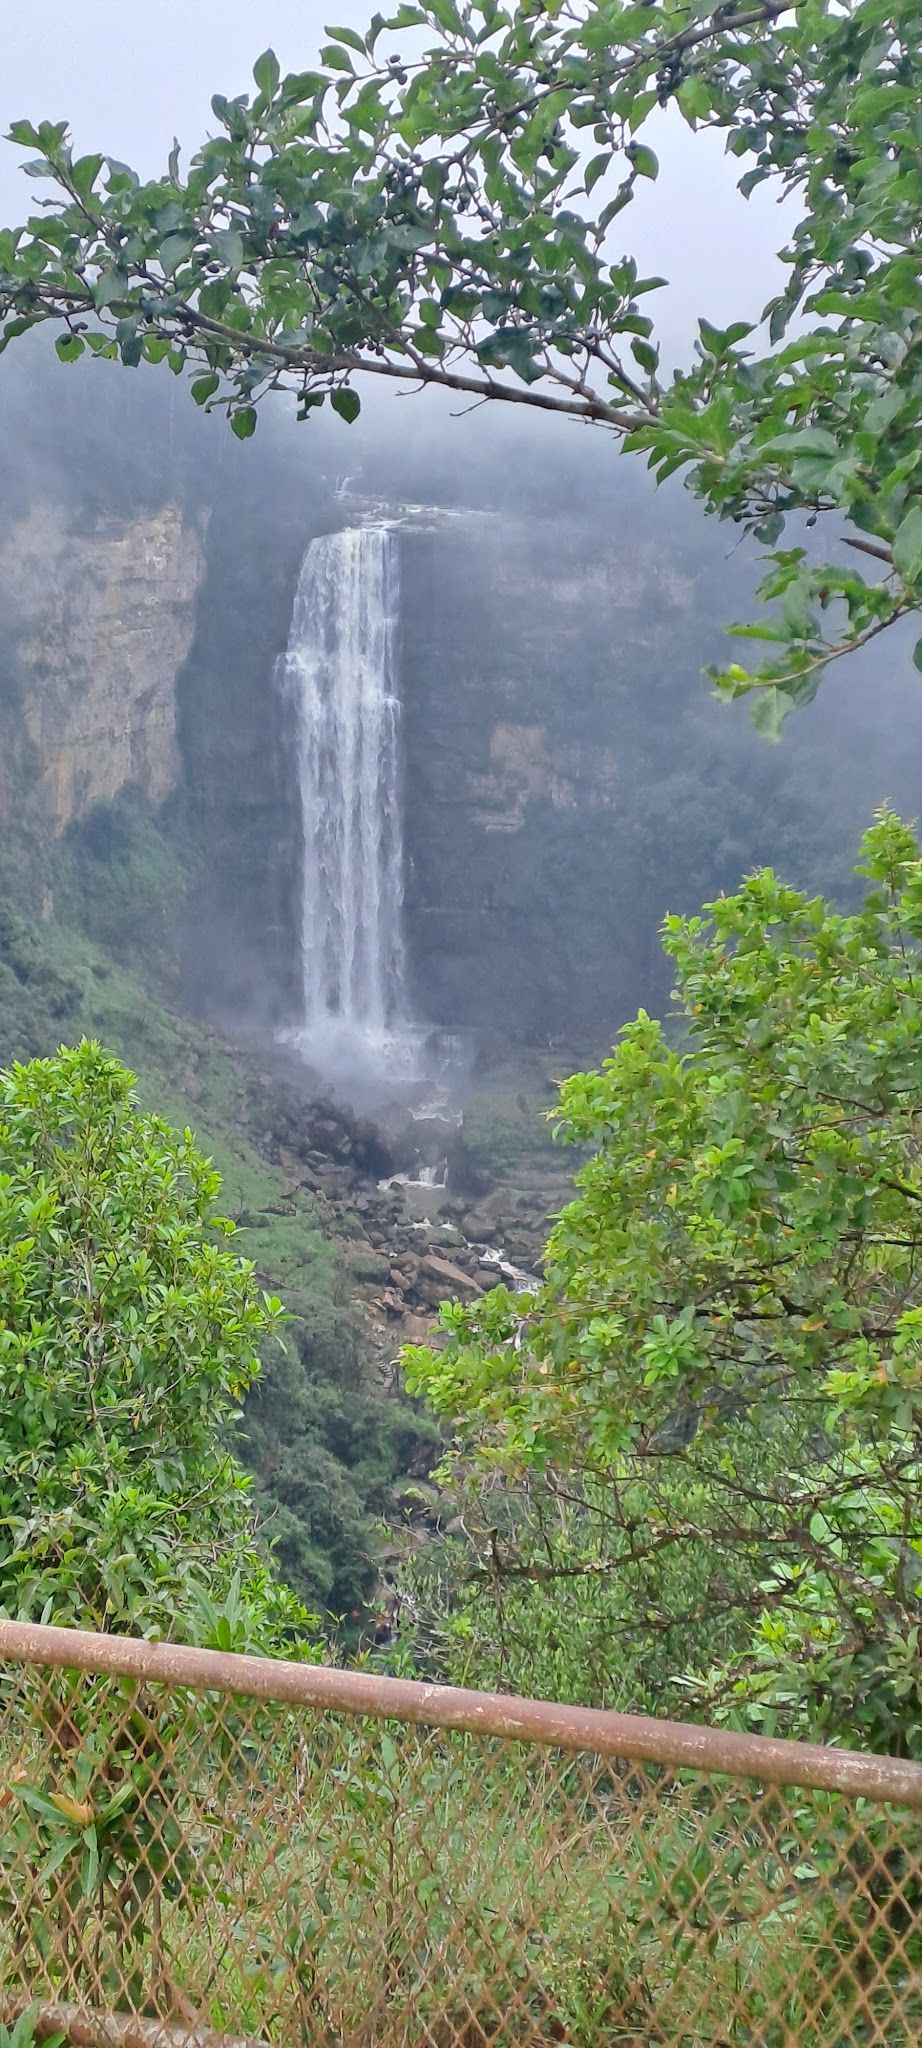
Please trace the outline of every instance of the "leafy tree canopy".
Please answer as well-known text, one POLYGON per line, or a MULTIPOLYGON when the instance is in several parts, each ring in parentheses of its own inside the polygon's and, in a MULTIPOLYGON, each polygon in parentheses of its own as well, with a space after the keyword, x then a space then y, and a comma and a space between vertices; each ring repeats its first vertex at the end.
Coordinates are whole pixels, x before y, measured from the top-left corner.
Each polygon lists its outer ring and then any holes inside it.
POLYGON ((873 886, 861 910, 845 917, 761 871, 700 917, 665 921, 681 1009, 677 1033, 640 1012, 601 1071, 574 1075, 561 1089, 563 1135, 597 1147, 550 1238, 546 1279, 535 1298, 495 1290, 473 1306, 443 1308, 446 1348, 407 1352, 408 1384, 456 1424, 461 1454, 475 1457, 482 1476, 531 1477, 548 1500, 576 1506, 582 1535, 547 1512, 523 1549, 494 1512, 495 1539, 479 1570, 547 1585, 609 1581, 638 1637, 673 1628, 673 1648, 693 1659, 705 1633, 721 1655, 692 1674, 698 1694, 762 1721, 919 1753, 922 1730, 922 1264, 919 1098, 922 857, 912 831, 887 814, 866 835, 861 869, 873 886))
POLYGON ((406 0, 391 14, 375 14, 366 36, 334 26, 314 68, 285 78, 271 49, 254 66, 255 93, 212 101, 219 129, 183 172, 175 149, 165 178, 142 184, 130 168, 99 153, 74 159, 63 122, 15 122, 10 139, 38 153, 26 169, 53 184, 52 200, 20 230, 0 234, 0 345, 43 319, 65 323, 55 345, 65 361, 85 351, 192 367, 196 402, 225 408, 239 437, 253 434, 260 397, 279 385, 295 389, 302 418, 327 399, 347 422, 360 410, 356 379, 372 374, 545 409, 601 425, 646 457, 660 479, 679 469, 708 507, 774 549, 763 593, 780 606, 749 632, 769 646, 755 676, 732 664, 718 679, 730 694, 757 688, 757 718, 773 732, 788 706, 812 697, 826 663, 922 604, 920 220, 922 216, 922 54, 917 0, 667 0, 523 0, 517 8, 489 0, 406 0), (800 219, 783 253, 789 280, 768 312, 769 338, 743 320, 719 331, 702 318, 694 368, 664 376, 651 307, 657 282, 616 250, 612 225, 658 162, 647 138, 660 109, 671 108, 693 129, 719 129, 740 165, 742 193, 766 183, 797 199, 800 219), (793 513, 848 527, 862 567, 818 566, 798 545, 776 549, 793 513))
POLYGON ((229 1450, 230 1427, 258 1370, 258 1347, 279 1321, 280 1305, 259 1290, 253 1268, 226 1246, 233 1227, 212 1215, 219 1179, 186 1132, 180 1136, 135 1106, 132 1075, 96 1045, 88 1042, 0 1074, 0 1610, 14 1616, 103 1629, 190 1635, 229 1647, 272 1645, 307 1624, 303 1609, 277 1585, 255 1546, 248 1483, 229 1450))

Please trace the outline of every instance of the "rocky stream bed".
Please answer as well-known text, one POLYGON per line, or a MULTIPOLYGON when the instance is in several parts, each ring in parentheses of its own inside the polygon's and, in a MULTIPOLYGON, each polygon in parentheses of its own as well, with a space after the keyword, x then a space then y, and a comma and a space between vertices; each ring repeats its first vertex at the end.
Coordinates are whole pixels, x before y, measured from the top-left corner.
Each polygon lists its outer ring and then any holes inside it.
POLYGON ((498 1179, 471 1168, 458 1121, 401 1117, 380 1121, 358 1115, 332 1098, 305 1100, 292 1085, 264 1076, 265 1102, 271 1124, 262 1141, 265 1152, 289 1177, 292 1209, 307 1196, 325 1233, 339 1244, 349 1277, 349 1291, 364 1312, 382 1375, 391 1376, 401 1344, 426 1340, 441 1302, 451 1298, 470 1300, 499 1284, 528 1289, 538 1283, 549 1220, 573 1190, 570 1176, 545 1165, 498 1179))

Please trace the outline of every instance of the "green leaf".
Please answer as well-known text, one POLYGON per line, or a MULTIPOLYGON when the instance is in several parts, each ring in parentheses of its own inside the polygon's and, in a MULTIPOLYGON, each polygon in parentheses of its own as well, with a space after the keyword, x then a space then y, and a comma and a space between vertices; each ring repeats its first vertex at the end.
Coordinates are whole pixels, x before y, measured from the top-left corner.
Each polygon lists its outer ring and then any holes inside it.
POLYGON ((81 1868, 81 1889, 85 1899, 91 1899, 98 1888, 100 1863, 97 1839, 94 1829, 86 1829, 82 1837, 85 1847, 81 1868))
POLYGON ((774 686, 767 686, 759 691, 752 708, 752 723, 757 732, 764 738, 775 741, 780 739, 785 720, 791 709, 791 699, 774 686))
POLYGON ((94 154, 75 161, 71 168, 71 180, 76 190, 85 201, 90 199, 95 181, 105 160, 103 156, 94 154))
POLYGON ((253 76, 258 89, 266 98, 271 99, 277 89, 280 78, 280 65, 272 48, 267 48, 257 59, 253 67, 253 76))
POLYGON ((461 27, 461 18, 457 9, 452 0, 428 0, 428 9, 442 28, 451 33, 457 33, 461 27))
POLYGON ((359 415, 361 408, 360 396, 351 387, 333 390, 330 396, 330 402, 334 411, 345 421, 351 424, 359 415))
POLYGON ((680 109, 689 121, 706 118, 713 105, 711 89, 700 72, 693 72, 680 83, 676 96, 680 109))
POLYGON ((701 318, 698 323, 700 338, 706 352, 716 357, 720 357, 725 352, 726 344, 726 338, 724 332, 716 328, 706 318, 701 318))
POLYGON ((350 27, 340 26, 326 26, 323 32, 336 41, 346 45, 362 56, 366 55, 366 43, 363 37, 350 27))
POLYGON ((10 125, 6 139, 22 147, 38 148, 42 147, 39 133, 33 124, 25 120, 15 120, 10 125))
POLYGON ((236 408, 231 415, 231 423, 232 429, 237 438, 244 440, 250 438, 256 432, 257 418, 257 412, 253 406, 236 408))
POLYGON ((659 163, 655 152, 647 145, 634 143, 628 146, 627 154, 636 175, 654 180, 658 177, 659 163))
POLYGON ((92 287, 94 304, 101 311, 124 296, 128 288, 128 276, 118 268, 112 268, 101 272, 92 287))
POLYGON ((211 396, 219 389, 220 379, 216 373, 194 379, 190 387, 192 396, 197 405, 204 405, 211 396))
POLYGON ((224 228, 216 231, 213 238, 215 245, 228 269, 235 273, 241 269, 244 259, 244 245, 241 233, 235 228, 224 228))
POLYGON ((64 362, 74 362, 84 353, 84 342, 80 336, 74 335, 56 338, 55 345, 56 352, 60 360, 64 362))
POLYGON ((286 107, 300 104, 315 98, 325 90, 327 82, 321 72, 303 72, 286 75, 281 88, 282 100, 286 107))
POLYGON ((836 438, 829 430, 820 428, 803 428, 775 435, 760 445, 759 452, 762 457, 773 458, 808 454, 838 456, 839 444, 836 438))
POLYGON ((158 254, 161 267, 166 277, 172 277, 180 266, 187 260, 194 246, 193 238, 187 234, 171 233, 161 242, 158 254))
POLYGON ((592 158, 587 166, 584 183, 587 193, 591 193, 595 185, 610 167, 612 162, 612 155, 610 151, 603 151, 592 158))
POLYGON ((618 214, 629 205, 633 196, 631 187, 629 183, 622 186, 609 202, 605 206, 599 216, 599 225, 603 230, 607 228, 618 214))
POLYGON ((922 575, 922 503, 917 503, 912 506, 899 525, 894 536, 891 553, 894 565, 906 583, 915 583, 922 575))
POLYGON ((648 341, 635 337, 631 342, 631 350, 635 359, 642 368, 652 375, 656 373, 659 363, 659 350, 648 341))

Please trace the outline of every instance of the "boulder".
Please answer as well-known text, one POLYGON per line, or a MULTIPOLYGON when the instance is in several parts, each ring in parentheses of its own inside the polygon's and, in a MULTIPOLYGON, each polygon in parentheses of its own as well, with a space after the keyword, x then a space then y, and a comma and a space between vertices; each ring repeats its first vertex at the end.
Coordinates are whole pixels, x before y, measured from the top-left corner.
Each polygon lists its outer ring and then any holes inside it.
POLYGON ((433 1233, 434 1240, 440 1248, 455 1249, 460 1248, 464 1245, 465 1240, 460 1230, 452 1225, 444 1225, 439 1222, 433 1233))
POLYGON ((418 1285, 426 1284, 427 1297, 432 1285, 442 1290, 436 1299, 442 1299, 457 1293, 478 1294, 482 1292, 479 1281, 452 1261, 430 1252, 420 1262, 418 1280, 418 1285))
POLYGON ((429 1316, 425 1314, 405 1313, 403 1320, 401 1334, 403 1341, 413 1345, 422 1345, 428 1342, 433 1325, 429 1316))
POLYGON ((389 1317, 395 1319, 402 1316, 404 1306, 402 1296, 392 1288, 387 1288, 376 1297, 373 1306, 382 1311, 389 1317))
POLYGON ((480 1209, 470 1209, 464 1217, 464 1229, 470 1241, 475 1244, 483 1243, 501 1245, 504 1237, 504 1229, 495 1213, 480 1209))
POLYGON ((352 1273, 358 1283, 375 1284, 388 1283, 390 1276, 390 1269, 388 1259, 364 1243, 351 1250, 350 1262, 352 1273))
POLYGON ((495 1176, 485 1164, 476 1157, 465 1141, 462 1129, 453 1136, 448 1149, 448 1180, 454 1194, 466 1198, 477 1198, 486 1195, 495 1184, 495 1176))

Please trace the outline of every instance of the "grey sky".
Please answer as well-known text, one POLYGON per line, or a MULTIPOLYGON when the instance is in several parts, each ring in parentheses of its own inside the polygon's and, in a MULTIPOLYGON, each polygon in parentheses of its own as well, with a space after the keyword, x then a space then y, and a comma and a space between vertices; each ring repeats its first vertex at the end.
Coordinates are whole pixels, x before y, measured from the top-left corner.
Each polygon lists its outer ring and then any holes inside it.
MULTIPOLYGON (((0 133, 16 118, 69 118, 79 150, 99 149, 132 162, 144 175, 162 170, 175 133, 186 155, 197 146, 212 123, 210 96, 247 89, 254 58, 271 43, 285 69, 302 69, 315 58, 326 20, 365 26, 378 0, 262 0, 183 0, 180 6, 141 5, 119 0, 0 0, 0 133)), ((667 275, 673 289, 650 303, 671 350, 686 342, 692 313, 703 313, 717 323, 757 315, 781 275, 772 257, 783 231, 775 202, 760 192, 747 204, 734 191, 733 172, 717 137, 693 136, 679 122, 661 123, 662 135, 649 137, 661 154, 662 176, 616 224, 646 273, 667 275)), ((17 151, 0 142, 0 224, 16 222, 28 211, 28 188, 17 167, 17 151)))

